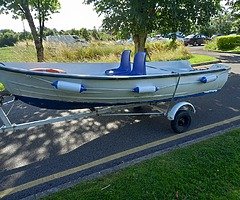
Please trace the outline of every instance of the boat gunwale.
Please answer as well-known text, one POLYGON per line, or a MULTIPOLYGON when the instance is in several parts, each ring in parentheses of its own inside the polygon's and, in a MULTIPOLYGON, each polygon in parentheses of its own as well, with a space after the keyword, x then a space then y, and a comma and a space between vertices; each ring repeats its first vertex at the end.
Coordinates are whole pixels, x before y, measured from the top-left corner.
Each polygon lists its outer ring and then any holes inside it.
POLYGON ((137 79, 146 79, 165 78, 183 76, 187 76, 201 74, 213 73, 214 72, 228 71, 232 68, 225 66, 223 68, 215 69, 204 69, 182 72, 173 72, 170 74, 155 74, 127 76, 114 76, 100 75, 102 76, 93 75, 69 74, 55 73, 37 72, 23 69, 11 68, 4 66, 0 66, 0 71, 6 71, 23 74, 28 75, 51 77, 60 78, 67 78, 82 79, 86 79, 105 80, 117 80, 119 79, 124 80, 128 79, 132 80, 137 79))

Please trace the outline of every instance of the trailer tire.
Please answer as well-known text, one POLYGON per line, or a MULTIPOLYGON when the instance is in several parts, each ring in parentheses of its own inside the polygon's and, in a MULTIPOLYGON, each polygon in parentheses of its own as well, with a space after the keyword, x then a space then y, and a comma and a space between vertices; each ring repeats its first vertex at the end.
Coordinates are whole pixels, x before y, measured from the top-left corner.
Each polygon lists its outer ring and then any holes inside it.
POLYGON ((191 124, 191 116, 190 111, 186 110, 179 110, 178 112, 177 110, 176 116, 175 114, 174 120, 171 121, 171 128, 172 128, 174 132, 178 133, 182 133, 186 131, 187 131, 191 124))

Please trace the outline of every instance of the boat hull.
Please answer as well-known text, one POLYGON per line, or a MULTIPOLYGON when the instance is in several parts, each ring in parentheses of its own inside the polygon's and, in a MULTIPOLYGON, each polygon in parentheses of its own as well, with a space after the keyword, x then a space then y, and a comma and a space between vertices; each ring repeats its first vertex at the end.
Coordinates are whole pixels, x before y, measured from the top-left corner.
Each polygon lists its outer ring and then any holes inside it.
POLYGON ((202 70, 189 72, 158 74, 131 76, 106 76, 102 75, 96 76, 76 75, 72 76, 67 74, 55 74, 34 72, 26 70, 20 70, 5 68, 0 68, 0 82, 3 82, 6 89, 18 99, 26 103, 43 108, 58 109, 67 109, 88 108, 100 106, 116 105, 147 102, 166 101, 172 98, 174 93, 176 98, 206 94, 220 90, 226 82, 228 78, 228 68, 214 68, 211 70, 202 70), (60 81, 68 83, 77 84, 84 86, 85 90, 81 92, 58 89, 52 85, 55 81, 60 81), (216 76, 216 80, 204 83, 200 81, 202 77, 207 77, 216 76), (144 92, 144 88, 151 88, 153 87, 158 88, 154 91, 148 90, 144 92), (139 93, 134 90, 136 87, 141 88, 143 92, 139 93))

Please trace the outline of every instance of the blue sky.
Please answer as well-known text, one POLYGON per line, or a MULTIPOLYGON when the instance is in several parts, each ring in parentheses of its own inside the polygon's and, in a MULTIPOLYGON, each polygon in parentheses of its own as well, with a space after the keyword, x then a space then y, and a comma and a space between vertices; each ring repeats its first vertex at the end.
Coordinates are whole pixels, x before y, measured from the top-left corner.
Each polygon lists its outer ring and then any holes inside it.
MULTIPOLYGON (((60 13, 53 14, 51 19, 50 20, 46 22, 46 27, 52 28, 56 28, 58 30, 66 30, 74 28, 78 29, 83 28, 93 29, 93 27, 99 28, 101 25, 102 21, 102 17, 98 17, 98 16, 91 5, 85 5, 83 4, 83 0, 59 0, 61 4, 61 8, 60 13)), ((0 15, 0 29, 11 29, 15 31, 23 31, 23 24, 21 20, 13 20, 11 16, 12 15, 0 15)), ((29 30, 28 23, 24 20, 24 24, 27 30, 29 30)))

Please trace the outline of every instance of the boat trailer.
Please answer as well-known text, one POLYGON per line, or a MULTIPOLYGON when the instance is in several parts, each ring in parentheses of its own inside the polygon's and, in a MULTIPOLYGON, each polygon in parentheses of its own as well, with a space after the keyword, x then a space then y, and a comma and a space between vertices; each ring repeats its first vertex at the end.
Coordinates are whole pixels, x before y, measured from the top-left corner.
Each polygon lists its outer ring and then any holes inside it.
POLYGON ((192 114, 196 112, 195 108, 191 103, 187 102, 183 102, 173 103, 173 99, 169 102, 164 102, 142 103, 138 103, 122 105, 115 106, 101 107, 93 108, 85 110, 81 110, 77 113, 66 116, 57 117, 49 119, 39 120, 24 123, 16 124, 11 122, 8 116, 12 109, 16 101, 14 97, 7 93, 1 93, 0 98, 0 117, 4 125, 0 127, 0 133, 9 131, 13 131, 35 127, 59 122, 75 120, 79 120, 84 118, 98 116, 164 116, 171 121, 171 127, 175 133, 181 133, 186 131, 190 128, 191 122, 192 114), (151 107, 152 112, 138 112, 141 111, 140 107, 146 107, 144 106, 151 107), (4 107, 9 104, 11 105, 9 111, 4 111, 4 107), (6 97, 11 97, 11 100, 5 101, 6 97), (132 108, 132 110, 138 110, 135 112, 131 112, 128 110, 132 108))

